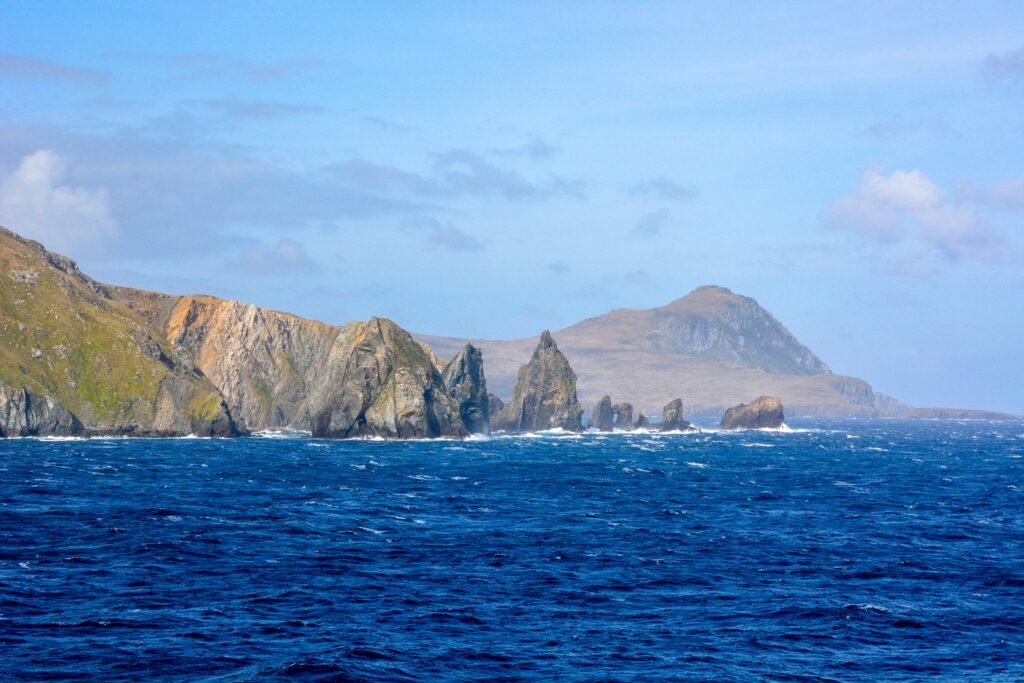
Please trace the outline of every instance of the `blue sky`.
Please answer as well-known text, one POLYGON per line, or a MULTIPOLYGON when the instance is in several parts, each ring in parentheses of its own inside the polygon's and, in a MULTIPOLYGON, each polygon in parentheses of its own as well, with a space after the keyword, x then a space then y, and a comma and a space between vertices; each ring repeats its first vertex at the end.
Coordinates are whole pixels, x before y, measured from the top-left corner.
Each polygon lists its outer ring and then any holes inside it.
POLYGON ((867 378, 877 389, 918 405, 958 405, 1024 412, 1024 15, 1019 3, 283 3, 36 2, 0 2, 0 223, 77 258, 86 271, 104 280, 175 292, 203 292, 251 301, 335 323, 382 314, 417 332, 499 338, 528 336, 616 308, 661 306, 702 284, 719 284, 758 299, 837 372, 867 378))

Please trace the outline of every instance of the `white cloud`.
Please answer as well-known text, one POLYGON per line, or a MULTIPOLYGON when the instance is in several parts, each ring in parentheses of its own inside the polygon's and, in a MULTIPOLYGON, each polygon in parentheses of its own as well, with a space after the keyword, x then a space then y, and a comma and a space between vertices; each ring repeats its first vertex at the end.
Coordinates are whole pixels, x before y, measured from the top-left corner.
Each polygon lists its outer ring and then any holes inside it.
POLYGON ((16 170, 0 183, 0 223, 15 231, 38 240, 50 249, 74 253, 80 249, 97 246, 116 232, 117 225, 111 213, 109 200, 105 188, 92 190, 73 186, 66 182, 70 165, 67 159, 49 150, 39 150, 22 158, 16 170))
POLYGON ((982 219, 972 205, 955 202, 922 172, 897 170, 887 175, 882 169, 874 168, 866 171, 860 184, 853 193, 837 200, 829 209, 827 221, 831 226, 859 234, 879 243, 918 242, 928 245, 949 261, 975 261, 985 263, 997 263, 1011 260, 1013 250, 1002 233, 982 219))

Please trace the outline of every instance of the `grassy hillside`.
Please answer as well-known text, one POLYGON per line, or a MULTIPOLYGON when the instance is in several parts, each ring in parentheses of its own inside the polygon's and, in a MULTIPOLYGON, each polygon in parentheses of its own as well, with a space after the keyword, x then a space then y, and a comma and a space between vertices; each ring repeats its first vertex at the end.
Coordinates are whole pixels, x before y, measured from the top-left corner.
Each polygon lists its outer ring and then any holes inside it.
POLYGON ((224 419, 219 392, 176 353, 163 336, 111 296, 111 290, 83 275, 72 260, 46 251, 42 246, 0 227, 0 337, 0 383, 13 387, 27 386, 40 395, 50 396, 75 415, 90 431, 171 434, 192 432, 195 422, 224 419))

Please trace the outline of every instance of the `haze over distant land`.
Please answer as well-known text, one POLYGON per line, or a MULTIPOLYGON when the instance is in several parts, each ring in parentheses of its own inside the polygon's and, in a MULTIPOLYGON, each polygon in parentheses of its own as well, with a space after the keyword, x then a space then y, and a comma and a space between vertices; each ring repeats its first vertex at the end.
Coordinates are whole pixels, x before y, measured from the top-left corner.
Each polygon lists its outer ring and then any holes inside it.
MULTIPOLYGON (((779 395, 791 416, 850 416, 869 417, 910 410, 888 396, 877 395, 866 381, 832 374, 827 365, 789 333, 783 325, 754 301, 718 286, 704 286, 665 306, 654 309, 618 309, 555 332, 561 348, 577 372, 579 398, 586 404, 594 404, 604 395, 631 402, 641 413, 660 415, 661 407, 675 396, 683 396, 686 413, 720 416, 726 408, 760 395, 779 395)), ((531 339, 505 341, 470 340, 484 352, 490 391, 508 398, 520 364, 535 342, 531 339)), ((442 357, 451 356, 469 340, 417 335, 442 357)))
MULTIPOLYGON (((712 3, 491 3, 480 5, 309 2, 291 13, 269 3, 219 7, 216 22, 200 4, 1 2, 0 223, 75 259, 97 280, 168 292, 205 292, 334 323, 384 316, 409 329, 451 338, 528 339, 549 328, 570 356, 621 327, 642 323, 696 287, 714 282, 755 300, 830 368, 770 368, 766 359, 740 358, 738 386, 754 389, 764 376, 816 392, 824 377, 864 377, 875 390, 919 406, 966 406, 1024 414, 1024 127, 1024 15, 1018 2, 877 4, 772 3, 727 13, 712 3)), ((654 371, 672 352, 651 344, 615 347, 619 364, 609 372, 667 378, 654 371)), ((580 359, 580 390, 641 393, 580 359)), ((702 396, 699 367, 685 385, 702 396)))

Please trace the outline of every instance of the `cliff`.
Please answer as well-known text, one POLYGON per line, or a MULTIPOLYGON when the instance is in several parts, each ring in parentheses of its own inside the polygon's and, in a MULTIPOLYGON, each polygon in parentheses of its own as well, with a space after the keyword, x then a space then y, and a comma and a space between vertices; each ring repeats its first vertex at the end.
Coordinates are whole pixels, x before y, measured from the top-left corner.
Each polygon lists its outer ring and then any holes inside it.
POLYGON ((82 274, 74 260, 47 251, 43 246, 0 227, 0 377, 0 430, 5 435, 129 434, 138 436, 231 435, 237 432, 234 421, 219 392, 161 333, 136 315, 113 295, 111 289, 82 274))
POLYGON ((468 343, 457 356, 443 368, 442 378, 449 394, 457 403, 462 423, 468 434, 490 434, 490 408, 483 362, 482 352, 468 343))
POLYGON ((578 402, 576 392, 576 376, 565 356, 559 350, 550 333, 545 330, 528 364, 521 366, 512 399, 496 417, 493 428, 506 431, 527 432, 559 428, 571 431, 582 431, 581 418, 583 411, 578 402))
MULTIPOLYGON (((233 413, 251 430, 287 428, 309 430, 315 435, 336 438, 368 436, 395 438, 466 436, 457 402, 449 396, 432 353, 392 321, 376 318, 337 327, 248 304, 205 296, 184 296, 170 305, 149 306, 152 314, 171 342, 181 348, 224 395, 233 413)), ((136 310, 144 310, 148 298, 126 291, 136 310)))
POLYGON ((334 326, 247 304, 204 296, 176 296, 102 284, 82 274, 73 261, 0 228, 0 436, 66 434, 112 434, 142 436, 231 436, 247 429, 301 428, 326 437, 376 436, 405 438, 467 435, 463 416, 488 412, 480 351, 462 363, 463 373, 454 380, 453 391, 471 393, 461 402, 452 398, 438 368, 443 365, 430 349, 385 318, 334 326))

